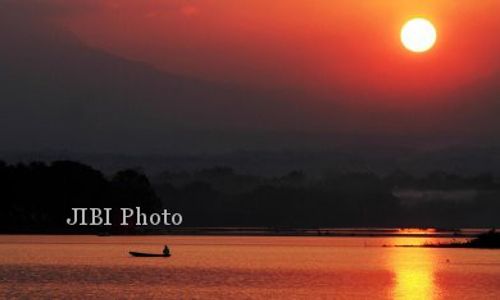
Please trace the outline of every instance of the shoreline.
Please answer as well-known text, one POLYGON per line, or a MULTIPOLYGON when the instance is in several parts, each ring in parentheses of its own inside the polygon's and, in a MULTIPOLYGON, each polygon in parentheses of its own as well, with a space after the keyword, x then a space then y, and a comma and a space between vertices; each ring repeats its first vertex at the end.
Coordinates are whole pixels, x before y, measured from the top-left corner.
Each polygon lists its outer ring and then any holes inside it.
POLYGON ((498 233, 493 229, 485 233, 483 233, 472 239, 465 242, 438 243, 426 243, 422 245, 396 245, 396 247, 409 247, 432 248, 455 248, 478 249, 500 249, 500 233, 498 233))
POLYGON ((489 230, 485 228, 452 230, 426 229, 410 229, 388 228, 334 228, 312 229, 299 228, 283 229, 275 229, 252 227, 186 227, 173 230, 155 229, 143 229, 139 231, 118 231, 84 232, 52 231, 20 231, 2 232, 0 235, 66 235, 70 236, 75 235, 85 235, 105 237, 110 236, 145 236, 166 235, 215 236, 281 236, 288 237, 292 236, 303 237, 401 237, 430 238, 472 238, 489 230))

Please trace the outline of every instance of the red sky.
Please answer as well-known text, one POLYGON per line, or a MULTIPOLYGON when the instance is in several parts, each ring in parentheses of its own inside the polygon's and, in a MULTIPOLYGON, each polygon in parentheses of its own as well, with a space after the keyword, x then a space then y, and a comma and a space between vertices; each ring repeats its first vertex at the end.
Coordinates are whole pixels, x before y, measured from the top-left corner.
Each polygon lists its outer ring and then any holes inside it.
MULTIPOLYGON (((0 12, 0 38, 8 47, 0 47, 0 63, 11 66, 15 76, 3 75, 9 78, 24 77, 26 81, 14 80, 10 105, 19 109, 19 114, 8 114, 24 120, 38 118, 33 128, 52 123, 46 120, 70 120, 88 136, 93 136, 86 126, 95 124, 97 133, 109 122, 129 140, 129 125, 135 130, 137 124, 162 136, 164 131, 210 129, 218 130, 338 132, 348 135, 379 133, 398 136, 478 137, 488 141, 499 137, 500 91, 500 38, 499 0, 408 0, 404 1, 388 0, 144 0, 3 0, 0 12), (438 39, 434 49, 424 54, 408 52, 400 43, 400 30, 406 21, 416 16, 428 18, 437 27, 438 39), (168 72, 203 79, 199 81, 164 74, 120 57, 142 62, 168 72), (32 115, 23 118, 26 109, 19 99, 18 91, 28 91, 24 98, 30 104, 32 115), (47 119, 39 111, 38 101, 52 103, 46 106, 47 119), (113 112, 113 119, 102 113, 104 107, 113 112), (51 84, 49 89, 39 83, 41 78, 51 84), (184 82, 181 89, 172 89, 176 82, 184 82), (228 86, 216 82, 231 82, 241 87, 228 86), (61 30, 47 19, 70 30, 61 30), (70 32, 74 33, 84 45, 79 44, 70 32), (72 88, 60 89, 65 84, 72 88), (53 116, 65 115, 66 119, 53 116)), ((54 124, 54 140, 63 134, 74 137, 74 130, 54 124)), ((20 123, 15 118, 3 128, 20 123)), ((34 132, 29 123, 24 132, 34 132)), ((13 139, 22 135, 13 131, 13 139)), ((145 135, 138 129, 138 138, 145 135)))
POLYGON ((147 62, 157 67, 168 71, 212 80, 236 82, 243 85, 258 85, 272 88, 289 87, 303 89, 328 96, 333 90, 337 96, 339 91, 348 98, 365 100, 364 94, 379 95, 387 103, 405 105, 438 100, 432 95, 447 95, 451 91, 494 75, 500 68, 500 40, 498 36, 500 20, 496 15, 500 10, 500 2, 495 0, 477 0, 404 1, 382 0, 360 1, 342 0, 284 0, 268 1, 258 0, 140 1, 130 0, 114 1, 93 2, 87 9, 63 16, 62 20, 87 43, 125 57, 147 62), (399 42, 399 31, 404 22, 414 16, 426 17, 434 23, 438 31, 438 41, 434 49, 424 55, 407 52, 399 42))

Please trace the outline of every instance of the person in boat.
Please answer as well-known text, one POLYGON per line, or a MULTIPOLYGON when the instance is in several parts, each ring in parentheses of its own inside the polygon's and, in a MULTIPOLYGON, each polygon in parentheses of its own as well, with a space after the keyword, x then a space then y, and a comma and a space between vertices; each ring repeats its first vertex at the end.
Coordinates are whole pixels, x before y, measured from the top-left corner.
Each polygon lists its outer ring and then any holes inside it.
POLYGON ((171 255, 170 254, 170 251, 168 246, 166 245, 165 245, 163 250, 163 254, 167 256, 171 255))

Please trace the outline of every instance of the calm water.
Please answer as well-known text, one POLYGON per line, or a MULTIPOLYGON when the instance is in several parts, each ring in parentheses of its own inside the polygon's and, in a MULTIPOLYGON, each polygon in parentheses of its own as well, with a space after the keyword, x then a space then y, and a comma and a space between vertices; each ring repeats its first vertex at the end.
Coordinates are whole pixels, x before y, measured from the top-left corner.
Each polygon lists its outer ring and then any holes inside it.
POLYGON ((194 237, 190 236, 160 237, 102 237, 80 236, 0 236, 0 298, 22 297, 51 298, 102 298, 223 299, 349 299, 353 298, 388 299, 500 299, 500 251, 494 250, 405 248, 382 248, 382 244, 419 244, 433 239, 399 237, 387 238, 279 237, 194 237), (173 256, 170 258, 133 258, 128 256, 128 250, 160 252, 164 243, 169 243, 173 256))

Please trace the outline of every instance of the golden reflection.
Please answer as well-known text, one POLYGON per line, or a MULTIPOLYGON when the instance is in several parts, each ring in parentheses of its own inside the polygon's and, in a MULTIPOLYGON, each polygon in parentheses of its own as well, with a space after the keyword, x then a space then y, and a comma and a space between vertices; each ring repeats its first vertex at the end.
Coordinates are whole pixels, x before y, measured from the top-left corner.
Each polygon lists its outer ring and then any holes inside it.
MULTIPOLYGON (((389 257, 390 263, 395 274, 395 280, 393 290, 393 299, 436 299, 436 289, 434 281, 434 267, 437 259, 431 249, 419 248, 392 248, 389 257)), ((408 244, 420 244, 417 240, 408 244)))
POLYGON ((437 232, 435 228, 401 228, 397 231, 401 234, 418 234, 422 235, 427 234, 434 234, 437 232))

